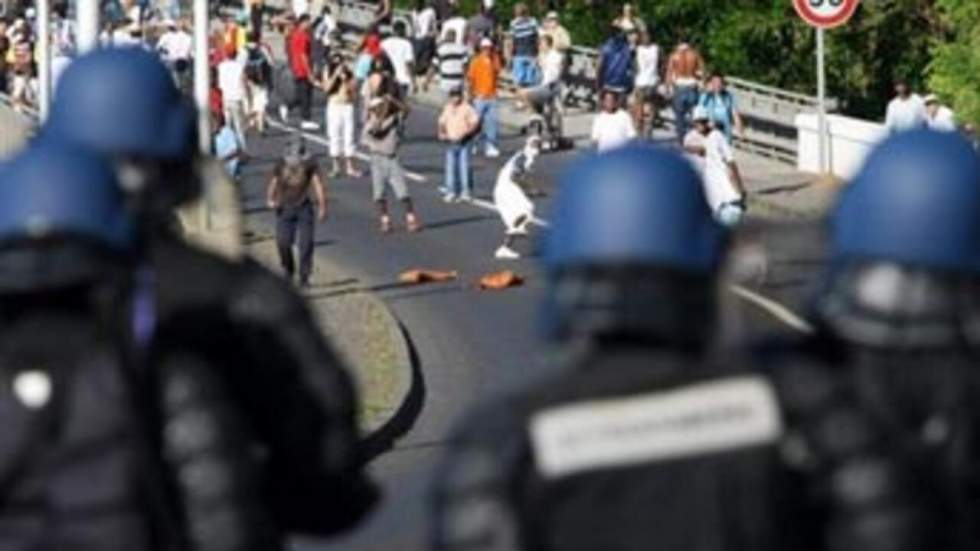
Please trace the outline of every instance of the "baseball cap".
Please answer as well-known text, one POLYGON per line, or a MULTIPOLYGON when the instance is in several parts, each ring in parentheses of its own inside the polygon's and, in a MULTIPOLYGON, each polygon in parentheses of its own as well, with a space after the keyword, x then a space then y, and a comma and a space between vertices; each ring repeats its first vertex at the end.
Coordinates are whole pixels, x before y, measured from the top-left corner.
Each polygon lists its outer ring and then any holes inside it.
POLYGON ((924 99, 924 103, 926 104, 935 103, 939 103, 939 101, 938 97, 934 94, 928 94, 924 99))
POLYGON ((555 11, 552 11, 548 12, 545 18, 547 20, 558 20, 559 16, 557 12, 555 11))
POLYGON ((710 120, 710 117, 706 108, 699 105, 693 109, 691 117, 692 121, 710 120))
POLYGON ((493 41, 489 38, 485 37, 481 39, 480 44, 479 44, 481 48, 492 47, 494 46, 493 41))

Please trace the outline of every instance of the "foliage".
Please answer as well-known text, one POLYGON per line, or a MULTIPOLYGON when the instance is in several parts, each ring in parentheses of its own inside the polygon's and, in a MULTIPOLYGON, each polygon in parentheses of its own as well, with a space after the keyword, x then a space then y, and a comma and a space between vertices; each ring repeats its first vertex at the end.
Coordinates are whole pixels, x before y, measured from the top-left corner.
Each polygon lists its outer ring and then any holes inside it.
POLYGON ((938 42, 933 51, 933 58, 929 68, 930 77, 929 82, 931 87, 947 101, 951 102, 961 122, 971 123, 976 126, 980 124, 980 3, 975 0, 938 0, 937 2, 946 23, 950 24, 952 37, 949 41, 938 42))
MULTIPOLYGON (((853 20, 844 27, 826 31, 828 94, 838 100, 840 109, 849 114, 875 119, 882 117, 896 77, 906 78, 915 90, 924 91, 926 71, 934 46, 955 67, 973 67, 970 76, 978 74, 977 20, 978 0, 863 0, 853 20), (972 41, 959 40, 960 47, 947 50, 935 43, 945 43, 948 25, 937 9, 936 3, 957 7, 963 12, 962 19, 973 24, 972 41)), ((712 69, 761 83, 815 95, 816 80, 814 31, 800 20, 794 11, 790 0, 634 0, 633 4, 651 29, 654 41, 668 49, 684 38, 700 48, 712 69)), ((619 0, 525 0, 540 17, 552 5, 558 5, 563 24, 570 30, 574 43, 595 46, 601 42, 621 5, 619 0)), ((518 0, 496 0, 498 12, 505 20, 518 0)), ((473 13, 480 0, 461 0, 465 13, 473 13)), ((950 82, 951 75, 933 79, 953 88, 960 84, 950 82)))

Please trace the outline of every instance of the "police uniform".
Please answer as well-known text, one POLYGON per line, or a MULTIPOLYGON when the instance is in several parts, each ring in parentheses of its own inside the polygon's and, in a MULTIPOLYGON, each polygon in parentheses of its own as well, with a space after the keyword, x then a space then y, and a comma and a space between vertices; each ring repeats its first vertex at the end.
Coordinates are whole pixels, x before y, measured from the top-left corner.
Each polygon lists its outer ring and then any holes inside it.
POLYGON ((586 158, 572 166, 563 178, 543 256, 549 283, 543 314, 548 336, 562 343, 579 342, 587 351, 558 377, 483 407, 464 421, 453 438, 433 494, 437 520, 433 540, 438 549, 615 550, 717 550, 818 549, 805 523, 807 501, 797 499, 804 482, 784 466, 781 454, 784 431, 783 408, 777 387, 765 376, 707 360, 715 314, 715 275, 725 250, 726 231, 713 220, 693 169, 684 159, 667 150, 637 145, 586 158))
MULTIPOLYGON (((43 139, 73 143, 113 159, 134 211, 140 216, 144 252, 143 265, 137 277, 152 299, 143 305, 140 326, 152 339, 152 359, 163 362, 177 353, 201 360, 229 392, 264 463, 260 480, 269 508, 279 529, 328 535, 348 527, 363 516, 375 499, 375 491, 360 468, 354 390, 349 376, 323 339, 308 309, 288 284, 250 260, 230 262, 181 242, 166 224, 174 208, 200 195, 194 172, 194 109, 180 96, 162 63, 152 54, 136 50, 109 49, 90 53, 74 61, 60 81, 58 100, 42 133, 43 139)), ((217 429, 207 436, 218 450, 229 441, 217 429)), ((235 484, 219 490, 234 498, 235 484)), ((200 522, 192 527, 214 531, 219 529, 200 522)))

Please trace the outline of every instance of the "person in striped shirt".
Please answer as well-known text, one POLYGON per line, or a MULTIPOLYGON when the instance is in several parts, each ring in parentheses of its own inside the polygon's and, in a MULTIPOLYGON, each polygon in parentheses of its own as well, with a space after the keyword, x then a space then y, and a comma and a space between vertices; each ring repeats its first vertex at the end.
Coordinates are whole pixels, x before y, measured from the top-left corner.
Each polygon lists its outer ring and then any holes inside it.
POLYGON ((539 26, 537 20, 529 16, 527 6, 522 3, 517 3, 514 8, 515 17, 510 24, 510 33, 512 38, 509 57, 511 61, 511 66, 513 81, 518 88, 527 88, 537 85, 539 78, 539 72, 537 63, 538 49, 538 30, 539 26))
POLYGON ((469 47, 459 43, 455 29, 449 29, 443 35, 443 39, 436 51, 436 59, 430 71, 429 80, 436 71, 439 76, 439 87, 445 94, 462 86, 466 67, 469 57, 469 47))

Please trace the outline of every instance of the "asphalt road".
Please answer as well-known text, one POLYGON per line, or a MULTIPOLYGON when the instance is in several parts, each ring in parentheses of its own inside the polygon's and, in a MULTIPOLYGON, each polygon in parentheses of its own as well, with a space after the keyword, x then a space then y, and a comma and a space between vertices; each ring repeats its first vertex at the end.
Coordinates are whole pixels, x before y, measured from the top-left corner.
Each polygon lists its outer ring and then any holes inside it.
MULTIPOLYGON (((394 211, 398 232, 384 236, 379 231, 368 178, 342 178, 329 182, 330 203, 328 220, 317 227, 317 252, 328 256, 385 301, 405 327, 415 351, 422 381, 422 407, 407 433, 390 450, 375 458, 370 468, 385 491, 384 502, 357 531, 328 541, 297 541, 296 550, 347 549, 423 549, 428 527, 426 493, 448 431, 469 405, 515 386, 527 384, 555 368, 557 352, 537 337, 537 309, 544 282, 533 255, 534 243, 522 243, 527 260, 497 261, 492 256, 502 237, 502 224, 492 210, 468 204, 444 205, 437 190, 443 167, 443 148, 435 139, 435 112, 418 106, 409 118, 406 142, 400 154, 405 167, 427 181, 410 183, 417 209, 426 226, 420 234, 406 234, 397 206, 394 211), (455 282, 412 287, 397 285, 398 273, 415 268, 459 271, 455 282), (525 286, 497 292, 478 291, 473 284, 482 274, 508 268, 527 278, 525 286)), ((747 240, 752 246, 747 276, 739 278, 746 287, 796 312, 823 261, 818 228, 749 223, 747 240), (762 257, 767 269, 758 269, 762 257)), ((264 206, 263 186, 284 143, 286 132, 274 129, 265 138, 251 137, 250 152, 254 157, 244 170, 243 196, 250 229, 270 233, 274 216, 264 206)), ((726 284, 723 288, 725 339, 744 339, 765 333, 794 331, 770 312, 730 292, 726 284)), ((497 172, 509 155, 519 148, 523 140, 512 133, 503 140, 504 157, 494 160, 479 158, 475 163, 477 194, 488 200, 497 172)), ((578 151, 542 155, 536 168, 539 184, 552 197, 562 168, 578 151)), ((326 275, 314 275, 313 295, 326 298, 342 293, 326 275)), ((326 148, 311 139, 309 149, 323 161, 326 148)), ((539 213, 547 220, 548 197, 539 202, 539 213)))

